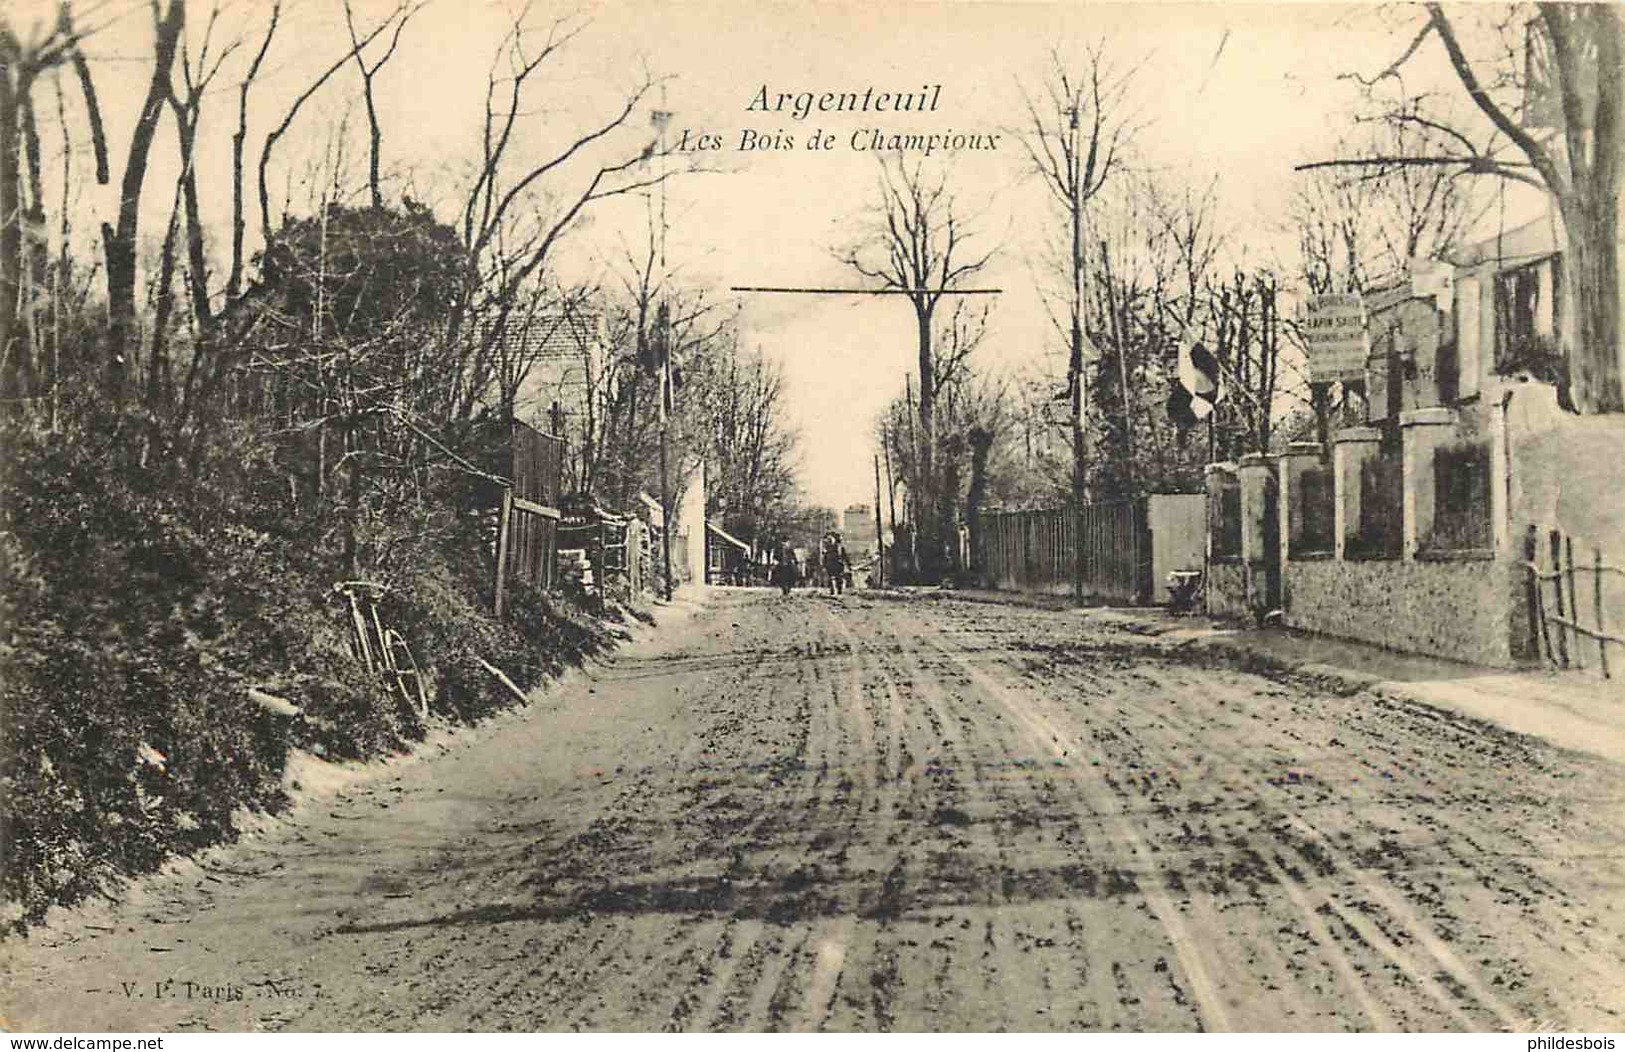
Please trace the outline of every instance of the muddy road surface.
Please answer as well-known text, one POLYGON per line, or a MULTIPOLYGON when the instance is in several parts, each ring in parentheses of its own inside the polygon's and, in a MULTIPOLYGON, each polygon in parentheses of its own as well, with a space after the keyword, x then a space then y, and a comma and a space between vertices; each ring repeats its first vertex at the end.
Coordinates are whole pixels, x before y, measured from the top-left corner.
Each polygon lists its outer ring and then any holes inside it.
POLYGON ((1625 769, 1427 708, 1224 668, 1087 614, 920 598, 831 597, 730 590, 523 711, 468 734, 442 755, 362 780, 233 847, 141 884, 127 906, 69 917, 6 947, 5 1013, 14 1029, 560 1030, 1621 1030, 1625 1021, 1625 769))

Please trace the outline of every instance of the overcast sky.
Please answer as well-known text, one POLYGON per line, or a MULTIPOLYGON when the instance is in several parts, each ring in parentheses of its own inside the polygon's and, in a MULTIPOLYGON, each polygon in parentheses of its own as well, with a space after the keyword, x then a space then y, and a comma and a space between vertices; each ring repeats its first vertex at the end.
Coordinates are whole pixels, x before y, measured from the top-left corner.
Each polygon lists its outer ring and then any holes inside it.
MULTIPOLYGON (((1355 88, 1338 74, 1379 69, 1402 51, 1416 12, 1366 5, 953 3, 870 2, 861 4, 589 4, 571 8, 534 4, 533 25, 576 10, 583 26, 530 101, 521 146, 539 155, 601 119, 647 71, 666 78, 662 107, 673 114, 670 133, 719 136, 712 172, 673 180, 667 203, 669 265, 729 302, 731 285, 853 285, 859 280, 836 261, 833 250, 850 241, 875 185, 875 155, 849 148, 854 131, 1001 135, 997 149, 941 153, 963 206, 977 214, 984 245, 1000 251, 977 284, 1001 287, 981 356, 987 370, 1016 370, 1059 350, 1035 288, 1044 236, 1058 221, 1012 134, 1022 121, 1021 84, 1036 88, 1048 53, 1104 38, 1111 61, 1136 72, 1133 104, 1143 124, 1133 162, 1199 189, 1217 177, 1222 223, 1234 252, 1289 263, 1281 209, 1293 186, 1293 164, 1325 157, 1346 126, 1355 88), (930 113, 752 113, 758 92, 910 92, 941 85, 938 107, 930 113), (744 131, 795 136, 795 150, 740 151, 744 131), (815 152, 803 148, 815 129, 835 135, 837 149, 815 152)), ((740 296, 744 339, 784 366, 791 419, 800 431, 804 488, 810 500, 831 506, 872 499, 874 421, 915 363, 912 314, 899 298, 740 296)), ((386 166, 404 188, 450 217, 477 140, 486 68, 507 24, 507 6, 435 0, 406 31, 399 53, 378 80, 386 166)), ((256 143, 313 74, 347 47, 337 0, 295 0, 267 60, 249 137, 256 143)), ((93 44, 116 157, 126 141, 151 40, 144 2, 82 4, 110 22, 93 44)), ((356 158, 363 150, 353 71, 345 71, 301 114, 272 178, 301 211, 299 178, 348 112, 356 158)), ((557 263, 569 274, 601 273, 642 237, 643 204, 627 201, 603 208, 576 229, 557 263)), ((205 187, 225 188, 236 66, 222 75, 202 132, 205 187)), ((223 8, 216 39, 247 38, 233 62, 243 62, 257 44, 267 6, 259 0, 236 0, 223 8)), ((148 197, 167 210, 171 144, 159 144, 148 197)), ((207 218, 223 233, 230 213, 224 193, 207 201, 207 218)), ((193 41, 200 41, 209 5, 192 0, 193 41)), ((358 0, 364 23, 383 16, 386 5, 358 0)), ((647 112, 635 115, 627 134, 642 136, 650 125, 647 112)))

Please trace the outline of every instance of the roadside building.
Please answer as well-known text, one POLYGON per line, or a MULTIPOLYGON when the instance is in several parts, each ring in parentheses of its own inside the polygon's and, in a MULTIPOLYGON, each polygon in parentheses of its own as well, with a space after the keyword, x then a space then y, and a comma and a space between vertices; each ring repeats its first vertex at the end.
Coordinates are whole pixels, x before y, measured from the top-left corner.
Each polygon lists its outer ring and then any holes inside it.
POLYGON ((1625 415, 1579 416, 1567 410, 1568 355, 1577 337, 1573 291, 1565 285, 1562 229, 1550 218, 1543 218, 1469 247, 1451 265, 1421 264, 1364 297, 1366 347, 1361 378, 1347 386, 1364 392, 1364 421, 1332 432, 1329 448, 1300 442, 1281 455, 1254 454, 1209 467, 1208 603, 1213 612, 1276 616, 1287 625, 1410 651, 1499 666, 1526 664, 1552 655, 1553 614, 1590 632, 1567 629, 1566 656, 1596 667, 1604 655, 1625 666, 1625 648, 1604 654, 1595 635, 1625 636, 1625 575, 1597 567, 1625 567, 1625 415), (1529 564, 1550 572, 1556 558, 1564 572, 1560 577, 1533 577, 1529 564))
POLYGON ((855 561, 866 561, 873 556, 876 542, 874 511, 870 505, 858 503, 849 506, 843 511, 842 522, 843 540, 850 558, 855 561))

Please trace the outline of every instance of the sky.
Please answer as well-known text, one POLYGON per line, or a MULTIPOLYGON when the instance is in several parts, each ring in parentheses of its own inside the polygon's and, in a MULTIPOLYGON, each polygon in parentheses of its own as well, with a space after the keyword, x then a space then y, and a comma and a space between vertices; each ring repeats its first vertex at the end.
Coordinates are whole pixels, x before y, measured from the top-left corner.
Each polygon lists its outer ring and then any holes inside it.
MULTIPOLYGON (((805 497, 828 507, 872 500, 876 418, 915 366, 914 325, 909 304, 895 297, 734 294, 735 285, 858 286, 865 283, 836 258, 860 227, 876 186, 876 156, 849 146, 870 131, 999 135, 997 149, 936 152, 983 247, 996 253, 975 284, 1000 288, 978 357, 985 372, 1011 374, 1040 368, 1060 350, 1037 288, 1045 279, 1044 243, 1062 225, 1013 136, 1023 120, 1022 89, 1036 90, 1048 54, 1077 55, 1080 45, 1103 41, 1110 62, 1134 73, 1131 103, 1139 123, 1131 163, 1200 190, 1214 180, 1232 252, 1291 264, 1282 207, 1295 185, 1292 165, 1328 157, 1356 98, 1348 72, 1373 73, 1402 52, 1417 12, 1365 4, 873 2, 863 3, 602 3, 563 8, 535 2, 529 23, 542 29, 557 15, 577 29, 528 99, 517 146, 539 157, 603 118, 645 74, 663 81, 623 131, 619 148, 649 133, 648 109, 669 110, 671 138, 715 136, 722 145, 699 162, 712 170, 673 178, 666 190, 667 262, 684 283, 702 286, 725 308, 738 308, 743 341, 783 367, 788 415, 799 436, 805 497), (760 92, 915 92, 926 85, 938 96, 930 113, 760 113, 749 108, 760 92), (793 149, 741 150, 745 132, 796 139, 793 149), (815 130, 835 136, 835 149, 805 149, 815 130)), ((512 6, 433 0, 411 24, 377 83, 388 181, 450 217, 476 151, 487 68, 512 6)), ((260 141, 304 83, 348 47, 338 0, 291 0, 284 27, 269 53, 251 112, 250 143, 260 141)), ((267 7, 263 0, 228 0, 221 9, 215 40, 244 39, 209 98, 198 165, 205 173, 205 220, 222 231, 230 218, 223 187, 241 65, 257 46, 267 7)), ((103 25, 92 45, 116 156, 128 134, 151 41, 145 2, 79 0, 103 25)), ((272 168, 273 193, 300 211, 316 166, 343 124, 352 161, 364 150, 353 70, 345 70, 303 110, 272 168)), ((642 198, 605 202, 575 226, 554 262, 562 277, 604 278, 642 240, 651 210, 642 198)), ((173 148, 159 142, 148 205, 167 209, 173 148)), ((199 45, 209 6, 192 0, 192 44, 199 45)), ((375 0, 355 0, 363 26, 389 10, 375 0)), ((580 183, 581 170, 565 169, 550 188, 562 196, 580 183)), ((90 206, 103 216, 113 208, 108 191, 90 206)))

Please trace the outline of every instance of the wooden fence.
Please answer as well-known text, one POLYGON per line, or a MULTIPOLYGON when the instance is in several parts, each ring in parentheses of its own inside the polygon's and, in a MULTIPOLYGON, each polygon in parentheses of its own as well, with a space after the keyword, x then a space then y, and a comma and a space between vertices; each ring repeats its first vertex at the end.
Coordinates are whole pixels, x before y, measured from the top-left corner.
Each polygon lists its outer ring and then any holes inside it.
POLYGON ((517 579, 545 588, 552 587, 555 571, 558 526, 561 515, 558 509, 563 457, 563 440, 513 419, 503 473, 512 483, 503 492, 499 523, 496 559, 495 612, 501 617, 507 581, 517 579))
POLYGON ((1145 501, 1084 505, 1077 514, 1071 508, 984 513, 981 567, 984 580, 994 588, 1065 594, 1071 592, 1078 539, 1081 535, 1084 592, 1087 596, 1125 602, 1145 602, 1154 595, 1151 573, 1151 547, 1145 501))
POLYGON ((1582 548, 1581 560, 1576 562, 1573 539, 1551 529, 1542 547, 1536 527, 1530 524, 1525 535, 1526 602, 1528 606, 1531 650, 1559 668, 1585 668, 1591 651, 1604 678, 1611 678, 1610 647, 1625 648, 1625 637, 1606 631, 1605 610, 1616 605, 1608 600, 1625 584, 1625 569, 1604 563, 1600 549, 1593 547, 1588 560, 1582 548))

